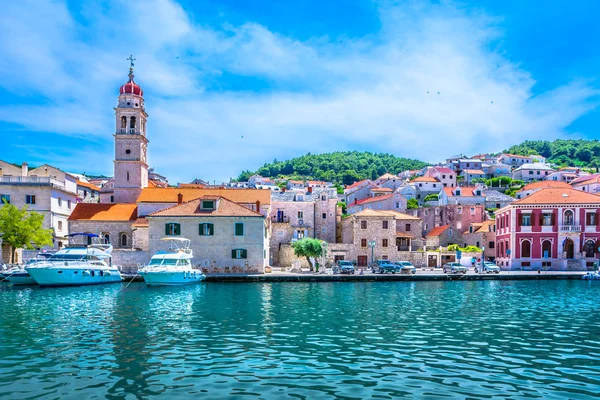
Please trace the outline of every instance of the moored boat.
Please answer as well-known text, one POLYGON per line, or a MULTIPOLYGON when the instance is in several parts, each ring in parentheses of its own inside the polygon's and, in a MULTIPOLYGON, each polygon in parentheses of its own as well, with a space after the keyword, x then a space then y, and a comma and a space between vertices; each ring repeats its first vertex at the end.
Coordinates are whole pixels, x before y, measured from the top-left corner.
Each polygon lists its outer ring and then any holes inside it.
POLYGON ((147 285, 154 286, 170 286, 183 285, 200 282, 205 279, 205 275, 198 269, 194 269, 192 263, 193 253, 190 247, 191 240, 183 238, 164 238, 160 240, 169 242, 169 249, 159 251, 152 256, 149 263, 138 271, 138 275, 142 276, 147 285))
POLYGON ((103 243, 98 235, 87 233, 77 233, 69 235, 69 245, 63 249, 59 250, 45 261, 40 261, 26 267, 26 270, 36 282, 42 286, 61 286, 84 285, 121 282, 122 278, 119 269, 111 264, 111 258, 112 246, 107 243, 103 243), (85 243, 76 243, 77 239, 83 238, 85 243))

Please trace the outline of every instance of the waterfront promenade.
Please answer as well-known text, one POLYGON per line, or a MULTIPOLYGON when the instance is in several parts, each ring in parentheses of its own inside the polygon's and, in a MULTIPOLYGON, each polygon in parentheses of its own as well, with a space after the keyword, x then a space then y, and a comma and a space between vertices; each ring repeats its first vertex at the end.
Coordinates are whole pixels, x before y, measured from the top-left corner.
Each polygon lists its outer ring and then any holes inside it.
MULTIPOLYGON (((336 281, 340 282, 349 281, 362 281, 366 282, 379 281, 451 281, 466 280, 470 281, 479 280, 545 280, 568 279, 580 279, 586 273, 582 271, 539 271, 503 271, 498 274, 478 274, 470 271, 466 274, 445 274, 439 269, 433 270, 418 270, 416 274, 374 274, 370 272, 366 272, 362 275, 358 273, 350 275, 326 273, 318 273, 306 271, 296 272, 280 271, 276 270, 271 273, 259 274, 206 274, 206 282, 327 282, 336 281)), ((124 275, 124 281, 142 281, 141 276, 124 275)))

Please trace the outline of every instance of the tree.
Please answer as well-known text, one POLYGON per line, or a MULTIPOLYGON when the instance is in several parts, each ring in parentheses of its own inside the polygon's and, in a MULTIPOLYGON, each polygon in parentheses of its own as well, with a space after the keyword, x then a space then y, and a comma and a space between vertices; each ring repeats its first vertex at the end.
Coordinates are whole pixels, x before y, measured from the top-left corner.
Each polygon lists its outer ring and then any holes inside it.
POLYGON ((295 257, 306 257, 307 260, 310 267, 310 271, 313 271, 313 264, 310 257, 318 257, 322 255, 322 243, 320 240, 311 238, 304 238, 292 243, 292 247, 294 251, 295 257))
POLYGON ((437 194, 430 194, 426 196, 425 195, 424 202, 434 201, 438 201, 439 199, 439 195, 437 194))
POLYGON ((13 263, 16 257, 16 251, 20 248, 34 249, 36 247, 40 247, 53 244, 53 237, 51 229, 43 229, 43 223, 44 217, 42 214, 27 210, 26 206, 19 210, 15 205, 5 203, 0 209, 0 235, 2 242, 10 247, 11 256, 10 263, 13 263))
POLYGON ((417 200, 413 198, 409 199, 408 198, 407 205, 407 209, 415 209, 419 208, 419 205, 417 200))

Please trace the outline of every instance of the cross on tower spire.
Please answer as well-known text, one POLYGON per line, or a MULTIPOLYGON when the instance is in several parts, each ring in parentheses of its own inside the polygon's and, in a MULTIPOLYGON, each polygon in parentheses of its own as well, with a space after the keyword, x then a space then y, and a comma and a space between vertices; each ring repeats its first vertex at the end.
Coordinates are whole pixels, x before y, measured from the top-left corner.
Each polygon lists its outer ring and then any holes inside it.
POLYGON ((136 60, 131 54, 129 58, 126 59, 130 61, 130 71, 133 71, 134 63, 135 59, 136 60))

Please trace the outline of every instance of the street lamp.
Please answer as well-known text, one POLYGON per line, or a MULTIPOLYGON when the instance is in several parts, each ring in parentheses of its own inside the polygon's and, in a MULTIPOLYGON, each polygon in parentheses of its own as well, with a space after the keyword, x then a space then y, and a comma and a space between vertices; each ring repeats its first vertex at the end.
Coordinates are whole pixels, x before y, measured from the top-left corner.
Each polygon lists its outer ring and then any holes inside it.
POLYGON ((481 260, 481 270, 483 273, 483 269, 485 264, 485 246, 482 246, 481 249, 482 253, 481 260))
POLYGON ((374 257, 374 249, 376 245, 376 241, 374 240, 368 242, 368 246, 371 248, 372 254, 372 264, 376 263, 375 262, 374 257))

